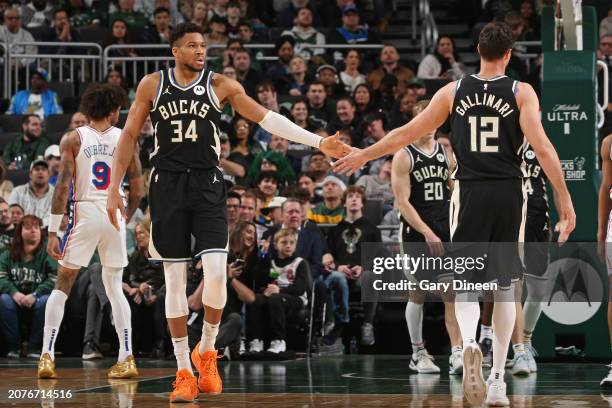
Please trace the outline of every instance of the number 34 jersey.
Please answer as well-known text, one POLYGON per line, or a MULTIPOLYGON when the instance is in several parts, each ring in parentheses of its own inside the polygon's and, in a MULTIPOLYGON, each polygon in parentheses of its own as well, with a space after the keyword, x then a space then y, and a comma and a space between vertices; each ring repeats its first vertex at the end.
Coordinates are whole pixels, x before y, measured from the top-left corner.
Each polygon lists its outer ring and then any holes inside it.
POLYGON ((184 87, 179 85, 175 78, 173 68, 160 71, 160 81, 150 115, 155 134, 155 147, 151 155, 151 163, 156 169, 177 172, 183 172, 193 169, 205 170, 218 166, 220 153, 220 130, 219 126, 221 115, 218 99, 214 93, 212 84, 213 72, 207 69, 200 72, 197 78, 191 83, 184 87))
POLYGON ((519 82, 503 75, 488 79, 483 79, 476 75, 470 75, 458 80, 451 115, 451 143, 458 164, 452 177, 459 180, 505 179, 525 177, 525 165, 523 160, 524 138, 519 121, 520 113, 515 96, 519 82))
POLYGON ((119 139, 122 130, 113 126, 102 132, 88 126, 83 126, 76 129, 80 139, 81 145, 78 153, 75 158, 75 167, 72 187, 71 201, 106 201, 107 197, 107 190, 109 186, 111 178, 111 168, 113 159, 119 139))

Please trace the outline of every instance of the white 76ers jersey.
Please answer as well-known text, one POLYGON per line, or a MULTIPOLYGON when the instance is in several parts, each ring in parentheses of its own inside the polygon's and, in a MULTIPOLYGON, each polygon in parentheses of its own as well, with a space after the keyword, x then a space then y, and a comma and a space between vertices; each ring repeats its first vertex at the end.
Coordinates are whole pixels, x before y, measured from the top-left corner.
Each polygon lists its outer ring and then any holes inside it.
MULTIPOLYGON (((88 126, 83 126, 76 129, 81 141, 81 147, 75 159, 75 170, 72 189, 71 201, 106 201, 107 197, 107 190, 110 184, 111 176, 111 169, 113 158, 121 132, 121 128, 111 127, 104 132, 100 132, 88 126)), ((121 194, 123 197, 123 190, 121 194)))

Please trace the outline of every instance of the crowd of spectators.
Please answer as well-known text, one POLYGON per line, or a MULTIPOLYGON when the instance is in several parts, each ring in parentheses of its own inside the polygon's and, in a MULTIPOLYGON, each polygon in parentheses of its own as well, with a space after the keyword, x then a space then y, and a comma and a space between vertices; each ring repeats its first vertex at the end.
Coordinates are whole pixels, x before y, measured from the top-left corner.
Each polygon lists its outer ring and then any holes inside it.
MULTIPOLYGON (((453 37, 441 36, 429 54, 419 61, 404 60, 395 45, 381 41, 387 24, 385 1, 247 0, 119 0, 103 10, 105 2, 86 0, 53 1, 35 0, 25 2, 0 1, 0 42, 34 41, 29 30, 37 30, 47 42, 77 42, 87 27, 105 28, 108 38, 99 38, 102 45, 134 44, 133 48, 114 49, 110 56, 169 56, 169 49, 139 48, 138 44, 167 44, 171 27, 188 20, 205 28, 210 68, 239 81, 250 96, 267 108, 287 116, 300 126, 322 136, 338 133, 344 143, 364 148, 383 138, 389 130, 411 120, 416 101, 429 97, 440 85, 475 71, 461 59, 453 37), (271 50, 247 47, 260 42, 272 44, 271 50), (361 43, 377 46, 369 49, 350 48, 361 43), (327 43, 346 47, 325 48, 327 43)), ((269 133, 225 106, 222 113, 221 153, 220 162, 228 188, 227 207, 229 241, 228 296, 217 344, 234 357, 243 353, 284 353, 299 346, 289 334, 293 329, 306 338, 302 327, 312 306, 315 346, 341 351, 342 340, 353 335, 365 349, 376 344, 377 302, 361 302, 361 242, 397 241, 396 231, 381 231, 377 226, 398 224, 391 187, 391 158, 381 157, 351 177, 333 174, 330 158, 319 152, 269 133)), ((40 348, 43 306, 54 282, 57 264, 44 254, 45 229, 59 166, 59 147, 45 130, 50 119, 64 112, 70 116, 66 130, 88 124, 81 112, 63 108, 59 95, 49 88, 50 73, 39 67, 32 67, 28 86, 13 95, 5 115, 21 115, 19 135, 4 145, 0 170, 0 311, 1 347, 11 356, 36 355, 40 348), (31 309, 28 349, 20 345, 21 318, 31 309), (29 180, 14 186, 9 175, 26 173, 29 180)), ((148 260, 149 223, 146 197, 128 227, 129 265, 125 268, 123 289, 133 311, 134 348, 162 358, 170 348, 164 313, 163 266, 148 260)), ((101 357, 101 322, 109 319, 109 304, 100 281, 98 259, 93 259, 89 269, 84 267, 73 291, 84 297, 87 308, 82 354, 85 359, 101 357)), ((540 2, 490 0, 479 18, 471 23, 475 34, 485 21, 498 20, 510 24, 517 40, 538 39, 540 2)), ((202 264, 194 261, 188 275, 189 341, 195 343, 202 330, 202 264)), ((539 85, 541 58, 524 59, 516 47, 507 75, 539 85)), ((141 69, 123 71, 119 62, 108 71, 103 81, 123 87, 132 101, 141 69)), ((146 176, 150 170, 149 154, 154 150, 154 130, 149 119, 141 129, 140 156, 146 176)), ((598 56, 610 66, 612 58, 612 33, 603 31, 598 56)), ((448 126, 439 129, 437 138, 448 146, 448 126)), ((33 60, 11 59, 20 68, 30 67, 33 60)), ((36 54, 36 47, 29 46, 15 52, 36 54)), ((609 28, 609 16, 600 26, 609 28)))

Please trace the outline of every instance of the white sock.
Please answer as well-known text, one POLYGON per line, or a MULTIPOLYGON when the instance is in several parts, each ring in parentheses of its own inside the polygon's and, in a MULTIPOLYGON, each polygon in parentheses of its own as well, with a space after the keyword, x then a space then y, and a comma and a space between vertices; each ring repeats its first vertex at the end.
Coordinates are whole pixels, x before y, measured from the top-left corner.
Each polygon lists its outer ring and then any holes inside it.
POLYGON ((489 378, 494 381, 504 381, 504 374, 505 370, 503 368, 501 369, 492 368, 491 371, 489 378))
POLYGON ((187 369, 193 375, 193 371, 191 366, 190 357, 190 353, 188 341, 188 337, 175 338, 172 338, 173 347, 175 356, 177 363, 178 370, 187 369))
POLYGON ((423 304, 418 304, 408 301, 406 306, 405 313, 405 317, 412 345, 413 353, 415 353, 419 350, 423 348, 423 339, 422 335, 423 319, 423 304))
POLYGON ((493 321, 493 329, 494 333, 493 338, 493 368, 500 370, 504 369, 512 333, 516 316, 516 307, 513 301, 496 301, 494 305, 492 323, 493 321))
POLYGON ((199 345, 199 352, 203 353, 207 351, 215 350, 215 343, 219 330, 220 323, 212 324, 204 320, 201 341, 199 345))
POLYGON ((480 308, 478 302, 459 299, 461 294, 457 296, 457 300, 455 304, 455 312, 463 342, 463 349, 469 344, 475 343, 476 332, 479 318, 480 316, 480 308))
POLYGON ((480 332, 479 343, 480 343, 485 339, 492 339, 493 331, 492 326, 489 326, 482 324, 480 326, 480 332))
POLYGON ((521 353, 525 353, 524 343, 518 343, 512 345, 514 355, 516 356, 516 355, 521 353))
POLYGON ((122 289, 122 284, 123 268, 114 268, 103 266, 102 271, 102 281, 108 298, 111 305, 113 320, 117 334, 119 343, 119 349, 118 362, 124 362, 127 357, 132 354, 131 309, 122 289))
POLYGON ((47 352, 54 361, 54 345, 57 338, 64 313, 64 306, 68 296, 62 291, 54 289, 48 298, 45 309, 45 321, 42 352, 41 355, 47 352))

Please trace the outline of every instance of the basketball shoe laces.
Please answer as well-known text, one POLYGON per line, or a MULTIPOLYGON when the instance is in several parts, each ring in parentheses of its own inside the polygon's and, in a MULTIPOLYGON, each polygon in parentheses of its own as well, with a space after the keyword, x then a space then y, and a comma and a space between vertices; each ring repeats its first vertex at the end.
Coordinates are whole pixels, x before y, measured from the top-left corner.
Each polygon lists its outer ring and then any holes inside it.
POLYGON ((217 364, 217 359, 221 358, 222 357, 217 355, 215 358, 206 358, 203 363, 203 372, 204 370, 206 376, 214 376, 218 375, 217 364))
POLYGON ((185 386, 189 386, 189 391, 192 393, 197 393, 198 389, 197 384, 196 382, 189 381, 191 377, 188 373, 185 373, 181 371, 177 375, 177 376, 176 380, 172 383, 173 387, 174 390, 185 387, 185 386))

